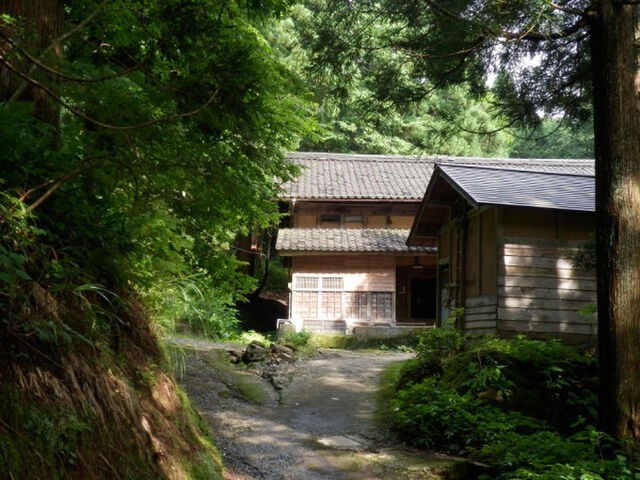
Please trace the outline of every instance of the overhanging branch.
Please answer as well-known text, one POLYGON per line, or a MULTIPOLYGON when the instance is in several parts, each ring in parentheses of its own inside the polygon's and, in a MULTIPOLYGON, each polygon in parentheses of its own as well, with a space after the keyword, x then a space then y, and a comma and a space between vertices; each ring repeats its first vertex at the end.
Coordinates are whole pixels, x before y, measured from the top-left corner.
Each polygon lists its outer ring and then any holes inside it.
POLYGON ((108 124, 95 119, 89 116, 77 108, 64 101, 61 97, 57 95, 48 87, 22 72, 0 55, 0 63, 4 64, 9 69, 29 83, 40 89, 44 92, 53 100, 72 113, 81 118, 89 123, 108 130, 120 131, 124 131, 144 128, 179 119, 192 117, 197 115, 211 104, 215 99, 219 93, 220 87, 218 87, 204 104, 194 110, 188 112, 176 114, 136 124, 120 126, 108 124))

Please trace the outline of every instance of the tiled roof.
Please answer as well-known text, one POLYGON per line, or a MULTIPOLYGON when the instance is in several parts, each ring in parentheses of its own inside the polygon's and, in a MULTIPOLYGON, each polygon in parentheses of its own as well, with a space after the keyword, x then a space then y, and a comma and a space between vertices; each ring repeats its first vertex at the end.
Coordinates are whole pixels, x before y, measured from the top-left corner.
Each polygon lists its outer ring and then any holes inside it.
POLYGON ((453 186, 476 206, 483 204, 506 206, 518 206, 592 212, 595 211, 595 180, 593 175, 580 175, 550 172, 538 172, 445 164, 438 164, 439 169, 453 186))
POLYGON ((327 253, 351 253, 355 252, 366 253, 383 252, 417 254, 431 253, 437 250, 433 247, 407 247, 406 242, 410 230, 388 229, 279 229, 276 247, 280 255, 286 256, 295 255, 301 255, 320 252, 327 253))
POLYGON ((594 160, 540 159, 481 158, 436 156, 408 156, 366 155, 295 152, 287 156, 303 169, 299 178, 284 185, 283 199, 387 199, 417 201, 421 200, 431 177, 435 162, 459 165, 472 165, 511 169, 592 175, 594 170, 594 160))

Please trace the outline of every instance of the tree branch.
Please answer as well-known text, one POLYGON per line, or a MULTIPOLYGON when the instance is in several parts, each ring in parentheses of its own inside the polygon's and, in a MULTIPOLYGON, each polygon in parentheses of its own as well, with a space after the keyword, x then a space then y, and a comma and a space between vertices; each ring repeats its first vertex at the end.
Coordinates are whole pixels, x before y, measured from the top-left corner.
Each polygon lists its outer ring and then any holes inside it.
POLYGON ((509 41, 520 40, 526 40, 535 42, 550 41, 568 37, 579 31, 584 27, 587 26, 587 22, 583 17, 571 26, 564 30, 559 32, 542 33, 533 31, 529 31, 517 33, 505 31, 501 31, 497 36, 501 36, 505 38, 509 41))
MULTIPOLYGON (((44 55, 49 51, 68 38, 84 28, 102 9, 110 0, 103 0, 93 12, 86 17, 73 28, 64 34, 52 41, 42 52, 39 59, 43 59, 44 55)), ((13 103, 19 99, 24 92, 30 82, 24 81, 15 91, 8 101, 7 104, 13 103)), ((32 74, 36 67, 34 63, 27 73, 27 74, 32 74)))
POLYGON ((507 129, 514 125, 519 119, 514 119, 504 125, 488 131, 481 131, 468 129, 457 123, 456 126, 460 131, 477 135, 492 135, 498 133, 507 129))
POLYGON ((563 12, 579 16, 583 16, 585 12, 582 10, 577 9, 563 6, 552 2, 549 5, 555 9, 563 12))
MULTIPOLYGON (((112 74, 101 77, 90 78, 78 77, 61 72, 45 64, 18 45, 9 37, 0 30, 0 36, 16 49, 37 67, 58 77, 68 80, 80 83, 94 83, 101 82, 117 78, 136 70, 141 69, 144 62, 138 62, 133 66, 112 74)), ((30 69, 28 73, 30 73, 34 70, 30 69)))
POLYGON ((411 55, 426 59, 444 59, 459 56, 465 57, 472 52, 479 48, 488 39, 485 37, 479 37, 467 48, 445 54, 438 55, 426 54, 417 54, 414 50, 403 47, 401 43, 396 44, 392 45, 403 50, 407 52, 411 55))
POLYGON ((108 156, 103 155, 101 156, 94 156, 82 160, 78 166, 69 172, 45 182, 24 192, 19 198, 20 201, 24 203, 30 195, 43 188, 49 186, 48 190, 33 203, 27 207, 24 213, 30 213, 37 208, 63 184, 87 171, 92 169, 101 164, 108 156), (85 165, 90 159, 98 159, 98 161, 90 165, 86 166, 85 165))
POLYGON ((59 96, 54 93, 51 89, 20 71, 4 58, 0 54, 0 63, 3 63, 9 69, 28 82, 40 89, 56 102, 66 109, 89 123, 108 130, 123 131, 144 128, 179 119, 192 117, 198 114, 212 103, 219 93, 220 87, 218 87, 204 104, 192 111, 168 116, 136 124, 120 126, 107 124, 90 117, 75 107, 66 102, 59 96))

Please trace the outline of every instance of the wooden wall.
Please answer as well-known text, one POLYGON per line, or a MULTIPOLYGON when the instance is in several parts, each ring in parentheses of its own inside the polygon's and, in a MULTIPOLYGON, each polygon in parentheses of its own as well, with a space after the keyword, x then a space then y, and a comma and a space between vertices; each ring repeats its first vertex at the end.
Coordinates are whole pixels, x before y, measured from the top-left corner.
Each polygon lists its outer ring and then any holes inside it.
POLYGON ((293 208, 293 214, 292 224, 298 228, 316 228, 320 227, 327 228, 375 228, 410 229, 412 225, 419 206, 419 202, 373 202, 363 203, 355 201, 346 201, 339 203, 327 201, 299 201, 293 208), (340 222, 336 224, 330 224, 322 225, 319 218, 323 215, 335 215, 340 216, 340 222), (349 216, 362 216, 365 224, 361 223, 350 225, 345 219, 349 216))
POLYGON ((569 257, 583 243, 579 241, 569 241, 505 237, 500 246, 498 285, 498 332, 507 335, 518 333, 524 333, 536 336, 552 335, 566 338, 594 336, 597 332, 597 327, 594 321, 589 321, 577 312, 589 303, 596 301, 596 285, 595 272, 581 270, 574 267, 569 257))
POLYGON ((502 234, 506 237, 538 238, 543 239, 574 240, 587 240, 589 236, 595 229, 595 218, 594 213, 550 210, 546 209, 524 208, 501 208, 502 221, 501 222, 502 234))
MULTIPOLYGON (((466 225, 451 223, 442 230, 439 239, 439 263, 441 267, 447 265, 449 269, 449 298, 454 300, 450 307, 463 306, 465 310, 464 321, 464 328, 472 333, 485 334, 496 332, 497 301, 497 234, 498 210, 494 207, 470 211, 466 219, 466 225), (458 267, 459 256, 457 251, 461 246, 458 238, 464 232, 465 237, 463 242, 464 254, 464 268, 458 267), (463 289, 463 305, 455 305, 455 299, 460 298, 459 289, 463 289)), ((446 320, 440 317, 440 321, 446 320)))
POLYGON ((470 298, 466 298, 464 307, 465 309, 463 324, 463 328, 465 332, 474 335, 485 335, 497 333, 497 305, 498 303, 496 294, 487 294, 470 298))
POLYGON ((570 259, 572 253, 582 246, 594 229, 594 213, 566 212, 538 209, 486 207, 468 212, 465 223, 449 224, 441 231, 439 239, 439 267, 449 267, 449 297, 455 300, 449 305, 456 308, 455 299, 463 298, 464 315, 462 325, 465 331, 472 334, 493 334, 510 335, 522 333, 534 336, 550 335, 576 341, 593 337, 597 332, 595 321, 577 313, 586 305, 596 301, 596 281, 594 271, 582 271, 574 267, 570 259), (460 270, 457 265, 460 243, 457 238, 464 232, 464 267, 460 270))

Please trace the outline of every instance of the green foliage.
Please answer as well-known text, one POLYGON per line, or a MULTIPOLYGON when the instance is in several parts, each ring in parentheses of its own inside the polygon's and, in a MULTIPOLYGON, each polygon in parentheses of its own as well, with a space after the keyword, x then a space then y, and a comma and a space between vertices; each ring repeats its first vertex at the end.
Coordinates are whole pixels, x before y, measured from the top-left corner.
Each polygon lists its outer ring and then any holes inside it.
POLYGON ((66 35, 61 59, 41 50, 51 40, 37 37, 50 28, 34 29, 42 18, 29 18, 38 8, 23 10, 27 18, 10 18, 0 11, 0 30, 12 39, 3 39, 0 96, 0 312, 0 364, 4 365, 0 387, 31 397, 35 415, 18 412, 19 398, 0 414, 0 471, 29 478, 79 477, 90 468, 94 478, 161 478, 162 472, 142 425, 150 426, 170 469, 201 478, 219 478, 220 468, 205 436, 176 401, 165 411, 154 410, 167 404, 151 399, 149 390, 161 379, 169 394, 173 383, 151 366, 162 364, 155 334, 171 331, 179 322, 194 324, 211 336, 223 337, 236 329, 234 303, 254 288, 254 281, 239 273, 234 248, 236 236, 277 223, 279 216, 274 199, 282 183, 298 173, 283 155, 315 127, 309 115, 312 105, 303 84, 278 59, 263 34, 272 19, 290 4, 286 1, 251 2, 228 0, 109 1, 65 0, 63 17, 46 19, 47 25, 59 24, 66 35), (35 96, 29 87, 17 100, 11 98, 23 81, 6 69, 9 62, 24 75, 35 75, 63 105, 58 122, 43 114, 43 107, 57 103, 40 90, 35 96), (48 74, 32 68, 20 48, 61 74, 48 74), (68 475, 70 462, 75 462, 81 473, 68 475), (91 425, 91 435, 75 425, 91 425), (69 404, 69 415, 59 404, 69 404))
POLYGON ((496 391, 496 400, 502 400, 511 394, 515 383, 507 378, 504 373, 505 365, 500 365, 493 358, 488 358, 481 364, 473 362, 468 364, 468 376, 471 378, 465 383, 468 393, 476 394, 490 390, 496 391))
MULTIPOLYGON (((10 324, 26 335, 35 328, 44 342, 56 342, 70 334, 68 328, 91 340, 119 325, 129 296, 141 297, 163 332, 181 322, 195 325, 212 337, 233 332, 236 322, 232 306, 255 286, 255 281, 239 273, 233 244, 236 236, 278 221, 277 206, 272 202, 282 181, 291 178, 297 170, 284 159, 284 152, 295 147, 297 139, 313 128, 306 91, 292 73, 279 61, 263 35, 274 13, 283 11, 287 2, 260 3, 196 1, 147 2, 143 7, 119 0, 116 5, 99 13, 81 32, 66 39, 64 59, 55 66, 68 76, 89 78, 112 77, 98 82, 63 81, 55 90, 91 120, 83 120, 63 108, 59 132, 39 120, 32 103, 19 101, 3 105, 0 133, 2 176, 0 275, 0 295, 10 324), (36 321, 32 314, 17 318, 23 304, 39 309, 29 297, 31 278, 56 299, 56 305, 74 312, 74 319, 36 321), (137 124, 148 124, 145 128, 118 129, 137 124), (43 197, 52 183, 56 187, 51 196, 43 197), (121 75, 123 61, 132 71, 121 75)), ((65 31, 69 31, 95 9, 94 2, 74 1, 65 3, 65 31)), ((14 30, 16 44, 29 44, 14 30)), ((7 58, 13 61, 19 53, 8 49, 7 58)))
POLYGON ((586 0, 570 1, 563 13, 545 0, 506 3, 499 0, 482 2, 452 1, 425 4, 419 0, 346 3, 306 0, 303 7, 297 6, 286 26, 287 39, 300 38, 290 56, 306 68, 305 73, 320 106, 318 116, 325 130, 323 134, 303 142, 303 148, 364 153, 418 153, 473 156, 502 156, 532 158, 593 158, 593 124, 591 114, 590 60, 584 25, 574 24, 573 11, 588 7, 586 0), (572 29, 571 34, 551 41, 528 41, 516 36, 530 34, 540 37, 566 28, 572 29), (518 32, 514 38, 504 38, 503 32, 518 32))
POLYGON ((596 400, 595 359, 577 349, 554 340, 533 340, 520 336, 508 340, 494 337, 466 338, 453 330, 435 329, 421 338, 416 357, 404 365, 397 379, 395 397, 390 401, 393 425, 405 439, 420 447, 445 448, 452 443, 462 446, 482 461, 497 467, 499 480, 533 478, 538 479, 565 478, 569 479, 632 478, 621 473, 632 473, 634 468, 627 458, 610 461, 602 460, 602 452, 614 448, 612 440, 594 429, 596 400))
MULTIPOLYGON (((479 156, 508 156, 511 139, 505 132, 497 131, 500 124, 491 105, 491 98, 474 99, 466 87, 454 87, 441 92, 432 92, 428 98, 416 100, 414 105, 395 108, 392 102, 379 99, 376 94, 377 82, 382 81, 370 67, 369 60, 341 65, 341 75, 321 75, 314 68, 314 43, 323 32, 318 32, 316 9, 321 7, 319 2, 308 1, 303 5, 296 5, 289 11, 289 17, 275 25, 270 33, 277 51, 283 60, 302 77, 313 92, 318 105, 317 114, 322 130, 304 138, 300 146, 301 150, 349 153, 392 154, 433 154, 479 156), (473 132, 492 132, 479 136, 473 132)), ((386 20, 376 17, 368 27, 382 29, 386 20)), ((385 57, 379 61, 393 63, 391 58, 385 57)), ((324 29, 330 29, 331 25, 324 25, 324 29)))
POLYGON ((245 345, 247 345, 253 342, 258 342, 264 345, 270 345, 271 341, 270 336, 251 330, 237 333, 228 338, 229 340, 245 345))
POLYGON ((592 237, 573 253, 569 258, 575 267, 582 270, 593 270, 597 267, 596 258, 596 245, 595 238, 592 237))
POLYGON ((161 332, 172 332, 181 327, 188 326, 190 331, 197 332, 207 338, 216 339, 223 339, 235 333, 239 327, 239 322, 234 304, 237 292, 228 292, 214 287, 210 279, 203 274, 164 283, 159 282, 152 284, 146 292, 147 303, 161 332))
POLYGON ((544 118, 539 128, 529 131, 518 129, 508 130, 515 137, 511 149, 510 156, 522 158, 594 158, 593 141, 593 122, 591 118, 577 125, 567 125, 554 118, 544 118))
MULTIPOLYGON (((283 265, 280 257, 269 259, 269 268, 266 283, 264 287, 264 291, 273 292, 288 292, 289 272, 283 265)), ((264 271, 264 266, 261 267, 256 275, 257 278, 261 278, 264 271)))
POLYGON ((466 337, 459 329, 435 327, 419 337, 418 343, 415 348, 416 352, 416 356, 405 363, 402 369, 399 382, 399 387, 403 387, 413 383, 419 383, 424 379, 433 375, 440 375, 443 370, 443 366, 446 360, 450 358, 462 349, 466 341, 466 337))
POLYGON ((402 335, 388 338, 378 338, 374 337, 350 335, 332 334, 313 334, 308 343, 311 347, 320 348, 351 349, 368 349, 389 350, 394 349, 402 351, 409 349, 413 349, 419 341, 419 334, 415 331, 410 331, 402 335))
POLYGON ((611 438, 589 426, 569 437, 563 437, 553 432, 537 432, 529 435, 507 434, 494 443, 485 445, 477 453, 481 459, 499 467, 501 474, 497 476, 498 480, 534 479, 539 480, 563 479, 568 480, 628 480, 640 477, 640 467, 633 464, 628 454, 619 452, 613 460, 604 460, 602 453, 603 449, 614 445, 611 438))
POLYGON ((307 345, 312 337, 312 333, 306 330, 302 330, 298 332, 294 331, 288 331, 283 334, 280 341, 286 345, 292 346, 296 348, 303 347, 307 345))
POLYGON ((91 434, 91 428, 87 422, 79 419, 72 410, 49 410, 39 408, 32 402, 20 405, 16 402, 12 394, 5 387, 0 393, 2 398, 0 409, 3 419, 7 419, 9 423, 0 423, 0 455, 3 472, 19 472, 24 478, 37 478, 44 471, 50 471, 50 478, 64 478, 63 474, 54 470, 58 464, 62 469, 73 468, 80 460, 77 455, 78 448, 91 434), (32 462, 25 462, 22 456, 30 457, 32 462))
POLYGON ((418 345, 416 348, 417 354, 417 358, 427 363, 436 363, 441 368, 446 360, 450 359, 452 356, 461 351, 467 338, 460 330, 440 327, 436 327, 429 330, 428 333, 420 337, 418 345))
POLYGON ((491 442, 509 432, 517 432, 530 431, 541 426, 539 422, 514 412, 504 412, 483 402, 470 393, 460 395, 456 390, 438 385, 437 379, 429 378, 399 391, 396 397, 391 403, 394 425, 405 436, 418 446, 431 448, 455 443, 459 445, 478 446, 491 442))

